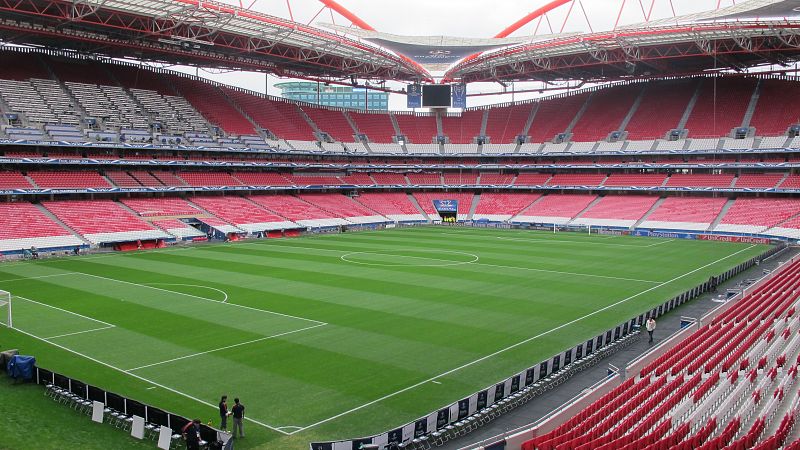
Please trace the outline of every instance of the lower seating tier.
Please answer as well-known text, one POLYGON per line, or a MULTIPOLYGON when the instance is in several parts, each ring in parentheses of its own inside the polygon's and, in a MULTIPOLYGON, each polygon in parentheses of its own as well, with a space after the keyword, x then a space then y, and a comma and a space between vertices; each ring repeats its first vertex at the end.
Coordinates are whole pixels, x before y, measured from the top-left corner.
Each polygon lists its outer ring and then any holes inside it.
POLYGON ((517 192, 362 192, 353 197, 337 193, 207 196, 142 198, 125 198, 118 200, 67 200, 45 201, 39 206, 26 202, 0 203, 0 252, 34 247, 46 247, 112 243, 133 240, 183 238, 203 234, 180 220, 205 222, 214 221, 214 226, 227 227, 228 233, 254 233, 266 231, 394 222, 419 222, 441 219, 434 202, 441 200, 457 201, 457 220, 593 226, 658 230, 751 234, 800 239, 800 199, 788 198, 663 197, 643 194, 610 194, 606 195, 517 192))

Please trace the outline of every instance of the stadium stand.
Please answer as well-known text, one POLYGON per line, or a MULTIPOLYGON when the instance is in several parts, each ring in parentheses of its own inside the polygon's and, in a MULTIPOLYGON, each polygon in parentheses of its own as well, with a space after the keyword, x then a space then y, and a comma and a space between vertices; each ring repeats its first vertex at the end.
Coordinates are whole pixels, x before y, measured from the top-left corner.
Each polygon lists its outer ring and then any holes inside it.
POLYGON ((400 222, 419 222, 427 220, 409 199, 407 194, 390 192, 384 193, 368 193, 361 194, 354 199, 371 210, 393 221, 400 222))
POLYGON ((638 226, 642 228, 659 229, 672 229, 702 231, 707 230, 718 216, 727 202, 726 198, 688 198, 668 197, 638 226))
POLYGON ((142 186, 151 187, 160 187, 165 185, 161 181, 152 174, 144 170, 132 170, 128 173, 139 182, 142 186))
POLYGON ((35 205, 27 202, 18 202, 16 203, 0 203, 0 251, 13 251, 34 247, 42 249, 68 248, 74 246, 80 246, 86 243, 54 221, 35 205))
POLYGON ((341 111, 310 107, 302 107, 302 109, 321 131, 328 133, 334 139, 341 142, 354 142, 353 136, 354 132, 343 112, 341 111))
POLYGON ((551 174, 535 173, 520 173, 516 178, 514 184, 518 186, 542 186, 546 184, 550 180, 552 176, 551 174))
POLYGON ((435 185, 442 185, 443 183, 440 172, 425 172, 417 173, 413 172, 406 175, 410 184, 415 185, 424 185, 428 186, 435 185))
POLYGON ((438 192, 415 192, 413 195, 424 212, 433 220, 439 220, 441 217, 434 207, 433 200, 454 200, 458 201, 457 212, 457 220, 467 220, 473 200, 474 195, 470 193, 438 192))
POLYGON ((668 178, 666 186, 671 187, 709 187, 730 188, 734 180, 734 176, 731 174, 673 174, 668 178))
POLYGON ((162 198, 128 198, 119 200, 121 203, 143 217, 178 216, 195 217, 203 213, 184 199, 173 197, 166 197, 162 198))
POLYGON ((343 183, 338 177, 334 176, 298 174, 286 177, 295 185, 300 186, 331 185, 332 186, 342 185, 343 183))
POLYGON ((530 103, 514 105, 500 107, 496 107, 488 109, 488 118, 486 124, 486 134, 489 138, 492 144, 504 144, 514 142, 517 136, 521 135, 529 117, 534 104, 530 103))
POLYGON ((557 174, 547 181, 547 186, 600 186, 606 178, 606 174, 580 174, 560 173, 562 174, 557 174))
POLYGON ((736 179, 735 188, 758 188, 762 189, 775 188, 784 178, 784 173, 772 174, 765 174, 742 174, 736 179))
POLYGON ((236 172, 232 175, 244 185, 253 186, 294 186, 291 180, 287 179, 288 173, 286 176, 276 172, 236 172))
POLYGON ((28 180, 28 179, 19 172, 3 171, 0 174, 0 189, 29 189, 34 187, 28 180))
POLYGON ((106 171, 105 176, 116 186, 126 188, 138 188, 142 186, 136 179, 124 171, 106 171))
POLYGON ((662 186, 667 177, 662 174, 633 174, 616 173, 610 175, 603 184, 603 186, 610 187, 657 187, 662 186))
POLYGON ((112 187, 110 183, 96 172, 76 171, 29 171, 28 176, 41 188, 107 188, 112 187))
POLYGON ((461 172, 444 172, 443 175, 444 185, 473 185, 478 184, 479 173, 461 172))
MULTIPOLYGON (((650 83, 645 89, 641 102, 631 118, 625 130, 628 134, 627 138, 632 141, 640 141, 663 138, 671 130, 677 128, 682 117, 697 86, 698 81, 694 79, 687 80, 670 80, 650 83)), ((649 150, 652 145, 646 144, 641 147, 649 150)), ((630 143, 627 148, 631 149, 630 143)))
POLYGON ((473 142, 473 138, 477 137, 480 133, 481 125, 483 117, 483 111, 478 110, 464 111, 460 116, 455 117, 449 116, 445 116, 441 118, 443 134, 449 138, 449 142, 453 144, 468 144, 473 142))
POLYGON ((636 99, 642 91, 642 84, 632 84, 611 89, 595 91, 590 98, 588 106, 576 124, 573 133, 572 140, 576 142, 590 142, 604 140, 612 131, 618 131, 624 119, 633 106, 636 99))
POLYGON ((344 185, 367 186, 371 186, 376 184, 369 174, 365 173, 352 173, 348 175, 338 177, 344 185))
POLYGON ((287 195, 256 195, 248 197, 248 199, 272 212, 300 225, 311 227, 327 227, 345 225, 351 224, 348 221, 318 207, 293 196, 287 195))
POLYGON ((754 127, 758 136, 781 136, 785 134, 789 126, 798 122, 799 118, 796 109, 791 102, 787 102, 785 98, 793 98, 796 94, 800 94, 800 88, 793 81, 776 79, 767 79, 762 81, 757 105, 749 126, 754 127))
POLYGON ((539 102, 536 108, 535 116, 528 134, 530 137, 530 142, 538 143, 552 141, 555 136, 560 133, 566 132, 569 125, 587 100, 588 94, 580 94, 557 99, 547 100, 539 102))
MULTIPOLYGON (((392 143, 392 137, 396 134, 391 121, 390 115, 379 112, 375 113, 355 112, 350 111, 348 114, 356 125, 359 133, 366 135, 370 143, 392 143)), ((373 151, 381 147, 372 145, 373 151)))
POLYGON ((750 198, 738 198, 725 214, 720 224, 715 227, 714 231, 734 232, 752 234, 761 232, 799 214, 800 214, 800 201, 793 199, 772 199, 750 198))
POLYGON ((165 186, 172 187, 180 187, 187 186, 187 183, 181 179, 177 177, 174 173, 166 171, 154 171, 150 173, 157 179, 165 186))
POLYGON ((296 224, 264 209, 244 198, 240 197, 226 196, 222 197, 193 197, 191 201, 210 213, 242 230, 253 233, 275 230, 291 229, 298 228, 296 224))
POLYGON ((178 174, 180 178, 184 180, 188 186, 215 186, 219 187, 226 186, 237 186, 242 185, 240 181, 232 177, 230 174, 222 172, 193 172, 185 171, 178 174))
POLYGON ((480 177, 479 184, 483 185, 487 185, 508 186, 514 184, 515 178, 514 174, 503 173, 481 172, 480 177))
POLYGON ((172 77, 168 80, 174 85, 178 92, 211 123, 216 125, 226 132, 236 134, 255 134, 255 127, 229 102, 227 94, 216 86, 182 77, 172 77))
POLYGON ((314 140, 313 130, 302 116, 299 107, 295 104, 282 101, 275 101, 269 100, 237 90, 229 88, 222 88, 223 92, 230 98, 251 118, 262 128, 268 130, 276 136, 282 139, 301 140, 314 140))
POLYGON ((405 136, 411 143, 418 144, 430 144, 437 135, 437 128, 435 116, 427 115, 401 114, 395 113, 393 115, 398 125, 401 134, 405 136))
POLYGON ((573 224, 606 226, 611 227, 622 227, 627 228, 631 227, 647 213, 654 205, 659 198, 655 196, 614 196, 610 195, 601 198, 598 202, 593 205, 578 218, 572 221, 573 224))
POLYGON ((510 220, 513 222, 557 224, 566 224, 598 198, 594 195, 578 194, 553 194, 544 196, 538 201, 535 202, 529 207, 510 220))
POLYGON ((85 200, 79 201, 60 200, 43 202, 42 205, 71 229, 77 232, 88 241, 94 244, 100 244, 169 238, 170 236, 160 230, 155 229, 151 225, 118 204, 110 200, 85 200))
POLYGON ((370 174, 378 185, 407 185, 408 182, 404 174, 387 172, 379 172, 370 174))
POLYGON ((734 128, 740 127, 757 82, 755 78, 729 78, 711 77, 702 79, 699 97, 687 121, 686 127, 689 131, 689 136, 693 138, 701 138, 725 136, 734 128))
POLYGON ((529 206, 541 196, 540 194, 530 193, 483 193, 480 196, 478 205, 473 216, 473 220, 484 220, 501 222, 508 220, 529 206))
POLYGON ((369 208, 342 194, 301 194, 299 198, 326 211, 331 212, 333 217, 341 217, 346 218, 349 222, 359 224, 387 222, 387 219, 369 208))

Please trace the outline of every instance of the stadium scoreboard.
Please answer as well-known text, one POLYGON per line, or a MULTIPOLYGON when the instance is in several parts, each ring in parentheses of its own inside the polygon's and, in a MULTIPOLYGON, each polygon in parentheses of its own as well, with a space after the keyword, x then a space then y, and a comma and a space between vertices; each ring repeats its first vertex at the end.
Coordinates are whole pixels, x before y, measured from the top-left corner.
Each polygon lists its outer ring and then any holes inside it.
POLYGON ((431 108, 445 108, 449 107, 458 108, 466 108, 466 85, 462 84, 428 84, 424 85, 416 84, 408 85, 407 92, 407 107, 413 109, 424 107, 431 108))

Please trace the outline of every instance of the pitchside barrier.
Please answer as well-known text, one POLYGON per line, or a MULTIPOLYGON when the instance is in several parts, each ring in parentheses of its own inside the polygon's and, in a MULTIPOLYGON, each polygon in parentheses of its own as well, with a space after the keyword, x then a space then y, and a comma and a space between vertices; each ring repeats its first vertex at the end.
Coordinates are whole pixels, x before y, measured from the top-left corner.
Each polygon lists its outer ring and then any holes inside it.
MULTIPOLYGON (((153 407, 123 396, 107 391, 103 389, 39 367, 35 367, 35 382, 40 385, 46 386, 51 384, 68 391, 84 400, 101 402, 106 407, 129 416, 138 416, 143 418, 146 423, 170 428, 174 433, 178 433, 191 419, 153 407)), ((208 442, 216 442, 218 437, 218 430, 206 425, 201 425, 201 438, 208 442)))
MULTIPOLYGON (((754 266, 761 261, 787 248, 786 244, 782 243, 694 287, 640 315, 622 323, 589 340, 538 363, 493 385, 405 425, 378 435, 349 440, 311 443, 310 450, 357 450, 366 445, 376 445, 380 449, 395 448, 398 444, 411 445, 415 439, 430 438, 432 434, 437 434, 483 411, 507 397, 547 377, 567 368, 570 364, 622 339, 638 328, 650 317, 657 318, 688 301, 715 288, 719 284, 754 266)), ((505 449, 504 441, 491 444, 505 449)))

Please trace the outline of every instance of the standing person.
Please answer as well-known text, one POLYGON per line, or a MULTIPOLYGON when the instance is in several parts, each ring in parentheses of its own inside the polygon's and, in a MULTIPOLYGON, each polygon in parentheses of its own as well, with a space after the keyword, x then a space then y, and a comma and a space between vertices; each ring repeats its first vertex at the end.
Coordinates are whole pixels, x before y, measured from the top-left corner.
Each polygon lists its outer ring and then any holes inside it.
POLYGON ((651 316, 646 322, 646 329, 649 335, 649 343, 653 343, 653 335, 654 331, 656 328, 656 322, 651 316))
POLYGON ((186 440, 186 450, 199 450, 200 446, 200 429, 201 419, 195 419, 191 422, 190 422, 184 427, 183 432, 184 439, 186 440))
POLYGON ((243 423, 245 407, 240 402, 240 398, 234 398, 234 405, 232 409, 233 421, 233 428, 232 433, 235 438, 236 434, 238 428, 240 438, 244 437, 243 427, 243 423))
POLYGON ((227 403, 227 395, 222 395, 219 405, 219 412, 221 420, 220 430, 227 431, 227 418, 230 414, 228 410, 227 403))

